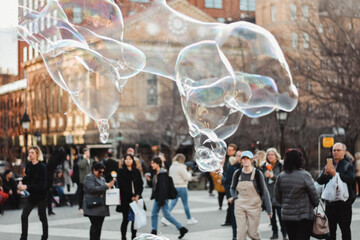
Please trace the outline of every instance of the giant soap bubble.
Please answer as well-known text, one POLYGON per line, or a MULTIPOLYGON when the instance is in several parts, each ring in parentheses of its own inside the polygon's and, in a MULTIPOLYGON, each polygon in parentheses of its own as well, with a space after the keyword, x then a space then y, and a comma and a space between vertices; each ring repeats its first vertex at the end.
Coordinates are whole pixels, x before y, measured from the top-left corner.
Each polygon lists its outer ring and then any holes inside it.
POLYGON ((236 22, 229 24, 218 23, 185 1, 171 1, 167 4, 165 0, 154 0, 148 3, 123 1, 117 5, 112 0, 55 0, 50 2, 40 11, 31 9, 27 6, 19 6, 19 23, 17 31, 19 37, 40 53, 51 77, 58 85, 69 93, 77 106, 98 124, 101 142, 106 142, 109 135, 109 119, 120 105, 120 96, 123 86, 133 77, 142 72, 155 74, 176 82, 180 94, 182 107, 189 126, 189 132, 195 143, 195 158, 201 171, 221 171, 221 163, 225 157, 226 139, 235 133, 243 116, 260 117, 268 114, 277 109, 292 111, 298 102, 298 93, 293 83, 290 71, 280 47, 273 36, 266 30, 256 25, 245 22, 236 22), (200 21, 175 10, 188 7, 205 21, 200 21))

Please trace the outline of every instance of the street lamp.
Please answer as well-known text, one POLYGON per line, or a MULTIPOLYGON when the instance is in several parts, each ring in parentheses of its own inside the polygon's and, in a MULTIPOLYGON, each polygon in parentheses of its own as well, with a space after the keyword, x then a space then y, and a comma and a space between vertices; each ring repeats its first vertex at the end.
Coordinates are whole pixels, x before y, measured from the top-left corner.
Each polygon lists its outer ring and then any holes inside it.
POLYGON ((281 110, 277 109, 276 112, 276 117, 280 127, 280 140, 281 138, 280 144, 280 148, 281 154, 284 154, 285 152, 285 148, 284 133, 285 125, 287 121, 288 116, 288 112, 281 110))
POLYGON ((25 158, 25 163, 26 161, 26 160, 28 153, 27 145, 28 141, 27 142, 28 138, 28 130, 30 126, 30 119, 26 111, 26 108, 23 116, 21 120, 22 124, 22 127, 25 131, 24 138, 25 136, 25 151, 26 149, 25 158))
POLYGON ((38 129, 37 131, 36 129, 36 133, 35 131, 34 135, 36 142, 36 143, 38 146, 40 141, 41 143, 41 134, 38 129))

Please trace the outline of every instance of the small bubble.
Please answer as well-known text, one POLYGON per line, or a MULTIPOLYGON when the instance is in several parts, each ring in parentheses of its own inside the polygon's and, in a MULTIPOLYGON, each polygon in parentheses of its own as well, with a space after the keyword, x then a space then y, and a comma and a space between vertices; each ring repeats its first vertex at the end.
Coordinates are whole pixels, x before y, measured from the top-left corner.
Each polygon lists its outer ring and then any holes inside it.
POLYGON ((140 30, 141 27, 138 25, 136 28, 136 30, 140 30))

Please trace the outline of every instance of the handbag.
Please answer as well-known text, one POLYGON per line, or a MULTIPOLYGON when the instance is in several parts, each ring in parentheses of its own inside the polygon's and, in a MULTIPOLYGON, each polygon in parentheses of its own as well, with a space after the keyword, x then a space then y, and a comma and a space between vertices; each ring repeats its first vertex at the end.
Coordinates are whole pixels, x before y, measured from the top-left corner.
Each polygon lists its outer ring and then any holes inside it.
POLYGON ((168 192, 168 199, 175 199, 177 196, 177 191, 174 185, 172 177, 169 176, 168 179, 169 179, 168 192))
POLYGON ((118 188, 110 188, 106 190, 105 199, 106 206, 107 205, 119 205, 121 204, 120 195, 120 189, 118 188))
POLYGON ((342 181, 338 172, 336 175, 327 183, 321 196, 321 198, 330 202, 339 201, 346 201, 349 197, 349 193, 347 184, 342 181))
MULTIPOLYGON (((328 220, 325 214, 318 211, 318 207, 317 206, 314 210, 314 216, 313 223, 313 227, 311 236, 317 239, 328 239, 330 236, 330 232, 328 222, 328 220)), ((324 208, 322 202, 320 201, 319 205, 320 205, 324 213, 324 208)))
POLYGON ((86 203, 86 207, 90 209, 93 208, 97 207, 102 206, 104 205, 104 201, 102 197, 98 196, 97 197, 93 197, 87 198, 86 203))
POLYGON ((139 229, 144 226, 146 226, 147 222, 146 214, 144 210, 144 203, 143 199, 139 199, 138 202, 134 201, 130 203, 130 206, 134 215, 134 229, 138 230, 139 229))

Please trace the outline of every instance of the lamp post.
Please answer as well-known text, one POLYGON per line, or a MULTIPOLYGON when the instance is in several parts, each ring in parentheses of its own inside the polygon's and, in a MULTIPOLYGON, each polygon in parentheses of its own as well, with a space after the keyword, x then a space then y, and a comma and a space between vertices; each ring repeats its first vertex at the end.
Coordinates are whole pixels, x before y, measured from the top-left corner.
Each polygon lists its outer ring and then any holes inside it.
POLYGON ((26 108, 23 116, 21 120, 22 124, 22 127, 25 131, 24 137, 25 137, 25 161, 26 163, 26 159, 28 154, 27 142, 28 144, 28 130, 30 126, 30 119, 26 111, 26 108))
POLYGON ((36 133, 35 131, 34 135, 36 142, 36 143, 38 146, 40 141, 41 143, 41 134, 38 129, 37 131, 36 129, 36 133))
POLYGON ((285 148, 284 133, 285 125, 287 121, 288 115, 289 114, 285 111, 277 109, 276 112, 276 117, 280 127, 280 150, 281 154, 285 154, 285 148))

